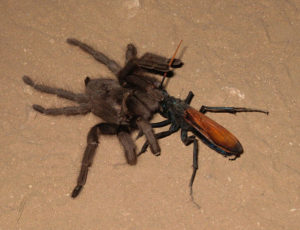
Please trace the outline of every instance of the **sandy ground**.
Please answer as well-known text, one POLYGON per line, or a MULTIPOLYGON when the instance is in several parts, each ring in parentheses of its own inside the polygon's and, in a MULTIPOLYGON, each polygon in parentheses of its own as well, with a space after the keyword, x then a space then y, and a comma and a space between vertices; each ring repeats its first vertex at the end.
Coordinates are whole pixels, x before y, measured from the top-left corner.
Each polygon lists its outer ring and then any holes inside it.
MULTIPOLYGON (((21 229, 74 229, 244 229, 280 229, 295 230, 300 229, 300 122, 299 102, 300 96, 300 2, 295 0, 277 1, 267 0, 245 1, 213 1, 209 0, 171 1, 116 0, 112 1, 57 1, 30 1, 20 4, 15 1, 0 1, 0 47, 1 55, 0 98, 1 118, 0 149, 0 230, 21 229), (209 114, 212 118, 226 127, 236 135, 244 146, 245 152, 240 159, 232 162, 202 144, 200 148, 198 175, 194 184, 194 196, 201 208, 197 208, 190 200, 188 184, 192 169, 192 147, 186 147, 181 143, 179 133, 161 141, 162 153, 160 157, 155 157, 149 152, 141 157, 135 167, 126 165, 123 153, 115 137, 103 137, 84 190, 76 200, 71 199, 70 194, 75 184, 89 128, 100 121, 93 115, 69 117, 49 117, 37 113, 30 108, 33 103, 40 104, 46 107, 71 105, 68 101, 34 91, 22 82, 22 75, 27 74, 39 82, 79 92, 84 90, 83 81, 86 75, 94 77, 113 76, 106 68, 78 49, 65 43, 67 37, 74 37, 84 41, 123 64, 126 44, 132 42, 137 45, 140 54, 149 51, 171 57, 179 41, 184 39, 179 55, 185 63, 184 67, 176 71, 176 76, 168 83, 168 91, 172 95, 184 98, 191 89, 196 94, 191 106, 198 108, 202 105, 219 106, 243 106, 270 110, 270 115, 250 113, 234 115, 226 114, 209 114)), ((155 120, 162 120, 158 115, 155 120)))

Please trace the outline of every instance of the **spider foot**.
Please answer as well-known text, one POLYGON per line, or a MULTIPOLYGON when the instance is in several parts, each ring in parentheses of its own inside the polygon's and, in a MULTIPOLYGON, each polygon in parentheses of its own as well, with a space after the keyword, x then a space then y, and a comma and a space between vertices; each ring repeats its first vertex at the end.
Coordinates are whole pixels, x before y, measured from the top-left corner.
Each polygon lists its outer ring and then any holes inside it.
POLYGON ((28 85, 33 86, 34 84, 34 83, 31 78, 25 75, 24 75, 22 79, 23 79, 24 83, 26 83, 28 85))
POLYGON ((77 185, 74 189, 72 193, 72 198, 76 198, 79 194, 83 186, 81 185, 77 185))
POLYGON ((45 108, 42 107, 42 106, 35 104, 31 107, 33 107, 33 109, 41 113, 44 113, 45 112, 45 108))
POLYGON ((160 156, 161 154, 160 150, 159 152, 153 153, 155 156, 160 156))

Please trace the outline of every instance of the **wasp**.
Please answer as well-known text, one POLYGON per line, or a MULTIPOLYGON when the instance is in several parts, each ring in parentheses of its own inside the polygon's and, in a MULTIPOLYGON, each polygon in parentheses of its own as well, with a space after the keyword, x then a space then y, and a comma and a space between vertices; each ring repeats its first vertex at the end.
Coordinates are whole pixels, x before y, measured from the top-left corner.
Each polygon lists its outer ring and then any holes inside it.
MULTIPOLYGON (((169 130, 155 134, 155 139, 161 139, 171 135, 180 130, 181 132, 181 141, 187 146, 193 143, 193 170, 189 185, 190 189, 190 194, 193 202, 193 192, 192 188, 198 167, 198 141, 197 137, 212 149, 226 157, 233 157, 229 160, 235 160, 240 157, 244 150, 239 140, 229 131, 221 125, 207 116, 206 115, 207 112, 218 113, 228 113, 235 114, 239 112, 257 112, 269 115, 269 112, 264 110, 240 107, 211 107, 203 105, 199 111, 190 106, 191 101, 194 96, 193 92, 190 91, 187 97, 183 100, 170 96, 165 89, 161 89, 165 98, 160 103, 160 109, 159 113, 167 120, 152 124, 152 128, 158 128, 170 125, 169 130), (188 132, 194 133, 188 136, 188 132)), ((139 156, 147 150, 148 146, 148 142, 146 140, 138 155, 139 156)), ((139 133, 138 137, 142 135, 139 133)), ((200 206, 194 202, 198 207, 200 206)))

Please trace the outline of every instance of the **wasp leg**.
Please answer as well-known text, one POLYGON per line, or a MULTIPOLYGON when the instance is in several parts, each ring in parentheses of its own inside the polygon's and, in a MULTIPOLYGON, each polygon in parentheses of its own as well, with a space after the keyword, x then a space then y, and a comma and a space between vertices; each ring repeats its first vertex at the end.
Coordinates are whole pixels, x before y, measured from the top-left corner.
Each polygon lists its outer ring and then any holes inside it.
MULTIPOLYGON (((169 129, 168 131, 166 131, 155 134, 155 138, 157 139, 161 139, 166 137, 174 133, 175 132, 171 132, 169 129)), ((139 156, 145 152, 146 152, 147 149, 149 145, 149 143, 147 140, 142 147, 140 151, 137 155, 139 156)))
POLYGON ((185 100, 185 103, 190 104, 192 99, 193 99, 194 95, 192 91, 189 91, 189 93, 185 100))
POLYGON ((99 143, 98 140, 100 134, 111 135, 117 134, 118 130, 118 125, 111 124, 107 123, 100 123, 91 128, 88 134, 87 139, 87 145, 83 156, 80 173, 77 180, 77 184, 72 193, 72 198, 73 198, 77 197, 80 192, 85 184, 87 179, 88 169, 92 164, 96 149, 97 149, 99 143))
MULTIPOLYGON (((161 139, 171 135, 172 134, 176 132, 177 131, 167 130, 169 131, 165 131, 155 134, 155 138, 157 139, 161 139)), ((147 149, 149 145, 148 141, 146 141, 142 147, 139 153, 138 152, 138 156, 139 156, 145 152, 146 152, 147 149)))
POLYGON ((268 115, 270 113, 267 111, 256 109, 249 108, 237 107, 214 107, 202 106, 199 111, 204 114, 207 112, 222 113, 229 113, 236 114, 238 112, 257 112, 264 113, 268 115))
POLYGON ((171 122, 170 120, 164 120, 166 121, 156 122, 158 123, 153 123, 151 124, 152 128, 158 128, 166 126, 172 123, 171 122))
MULTIPOLYGON (((169 129, 168 131, 165 131, 155 134, 155 138, 157 139, 161 139, 171 135, 172 134, 178 131, 180 127, 177 126, 172 124, 169 129)), ((142 147, 142 148, 138 154, 138 156, 139 156, 145 152, 146 152, 147 149, 149 145, 148 141, 146 141, 142 147)))
POLYGON ((193 203, 199 208, 200 208, 199 204, 198 204, 194 201, 193 192, 192 186, 193 186, 194 181, 198 168, 198 157, 199 153, 198 148, 198 141, 194 135, 190 136, 187 136, 187 130, 181 130, 181 139, 183 143, 187 146, 193 143, 193 171, 192 176, 191 176, 189 185, 190 189, 190 195, 193 203))
POLYGON ((72 45, 77 46, 87 53, 93 56, 94 58, 95 59, 101 63, 107 66, 107 67, 112 73, 116 74, 121 70, 121 66, 118 64, 113 60, 109 58, 101 52, 100 52, 96 50, 90 46, 76 39, 72 38, 68 38, 66 42, 72 45))
MULTIPOLYGON (((166 120, 164 121, 155 123, 151 123, 152 128, 157 128, 166 126, 170 124, 171 122, 170 120, 166 120)), ((145 134, 140 130, 136 138, 136 140, 143 136, 145 134)))
POLYGON ((189 184, 191 191, 191 195, 192 193, 192 187, 196 174, 196 173, 198 169, 198 141, 194 135, 188 137, 187 134, 187 130, 181 130, 181 139, 183 143, 187 146, 193 143, 194 147, 193 148, 193 172, 192 176, 190 180, 190 184, 189 184))

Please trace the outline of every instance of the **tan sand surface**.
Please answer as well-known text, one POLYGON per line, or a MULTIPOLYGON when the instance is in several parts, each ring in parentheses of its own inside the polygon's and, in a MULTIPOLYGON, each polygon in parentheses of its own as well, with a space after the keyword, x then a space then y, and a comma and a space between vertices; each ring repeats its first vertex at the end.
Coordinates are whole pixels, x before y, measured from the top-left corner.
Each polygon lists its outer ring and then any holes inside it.
MULTIPOLYGON (((51 1, 25 1, 1 0, 0 5, 0 67, 1 71, 0 80, 0 230, 52 230, 70 229, 74 230, 123 229, 138 230, 159 229, 235 230, 276 229, 300 230, 300 79, 300 2, 296 0, 276 1, 272 0, 236 1, 189 0, 183 1, 128 0, 96 1, 55 0, 51 1), (208 114, 215 120, 226 127, 238 137, 245 150, 241 158, 235 161, 230 161, 201 143, 200 148, 198 173, 194 185, 194 198, 201 208, 197 208, 190 200, 188 184, 192 171, 192 146, 186 147, 180 142, 180 132, 159 142, 163 150, 160 157, 155 157, 149 152, 140 157, 136 166, 126 166, 123 152, 116 137, 103 137, 85 187, 78 199, 71 199, 70 194, 76 182, 88 130, 101 120, 92 114, 72 117, 54 117, 44 116, 32 110, 31 104, 37 103, 46 107, 71 105, 66 100, 37 92, 23 83, 22 77, 25 73, 38 82, 79 92, 84 90, 83 80, 87 76, 95 77, 114 76, 102 65, 86 54, 65 42, 68 37, 77 38, 97 48, 123 64, 126 45, 131 41, 137 46, 140 54, 149 51, 168 56, 172 55, 179 41, 184 40, 178 56, 186 63, 169 82, 167 89, 172 96, 185 98, 190 90, 196 93, 191 105, 197 109, 202 105, 252 107, 270 110, 270 115, 247 113, 234 115, 226 114, 208 114)), ((138 140, 139 149, 144 140, 138 140)), ((156 122, 163 119, 156 115, 156 122)))

